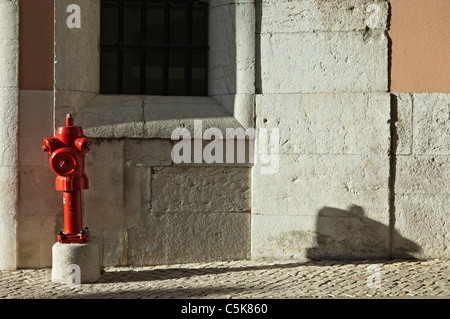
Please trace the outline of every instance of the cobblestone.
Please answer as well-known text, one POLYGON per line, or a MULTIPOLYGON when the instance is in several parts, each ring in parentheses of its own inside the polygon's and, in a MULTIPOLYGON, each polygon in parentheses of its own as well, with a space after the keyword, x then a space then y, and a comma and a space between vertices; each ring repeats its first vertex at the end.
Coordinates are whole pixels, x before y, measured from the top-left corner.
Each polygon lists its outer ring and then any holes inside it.
POLYGON ((151 267, 124 267, 106 268, 98 283, 80 285, 58 284, 51 282, 51 269, 44 269, 8 271, 0 271, 0 299, 112 299, 116 298, 123 299, 260 299, 275 298, 279 299, 318 298, 450 298, 449 261, 438 260, 426 261, 391 261, 283 263, 277 262, 237 261, 155 266, 151 267))

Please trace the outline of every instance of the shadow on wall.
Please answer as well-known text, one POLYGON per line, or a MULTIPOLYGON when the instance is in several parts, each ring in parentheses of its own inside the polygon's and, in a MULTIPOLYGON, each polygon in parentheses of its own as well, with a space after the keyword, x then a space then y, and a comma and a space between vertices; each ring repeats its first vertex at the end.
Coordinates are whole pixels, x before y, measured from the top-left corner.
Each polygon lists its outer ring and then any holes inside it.
POLYGON ((407 259, 411 259, 415 258, 409 253, 417 252, 421 249, 417 244, 401 236, 395 230, 391 236, 389 226, 369 218, 365 216, 363 208, 359 206, 352 206, 348 211, 330 207, 325 207, 319 211, 316 223, 316 247, 309 248, 307 251, 307 257, 312 260, 323 260, 368 259, 387 259, 391 257, 390 248, 391 243, 395 241, 396 247, 402 247, 400 251, 396 250, 396 256, 407 259))

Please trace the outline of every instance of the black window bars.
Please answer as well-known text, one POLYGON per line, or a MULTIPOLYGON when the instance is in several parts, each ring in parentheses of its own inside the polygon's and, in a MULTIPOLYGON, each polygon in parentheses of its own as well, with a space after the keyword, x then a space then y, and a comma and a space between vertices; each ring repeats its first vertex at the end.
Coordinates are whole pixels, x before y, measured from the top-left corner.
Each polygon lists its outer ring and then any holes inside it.
POLYGON ((203 96, 207 95, 208 37, 208 2, 196 0, 101 0, 101 70, 100 79, 101 93, 108 94, 131 94, 203 96))

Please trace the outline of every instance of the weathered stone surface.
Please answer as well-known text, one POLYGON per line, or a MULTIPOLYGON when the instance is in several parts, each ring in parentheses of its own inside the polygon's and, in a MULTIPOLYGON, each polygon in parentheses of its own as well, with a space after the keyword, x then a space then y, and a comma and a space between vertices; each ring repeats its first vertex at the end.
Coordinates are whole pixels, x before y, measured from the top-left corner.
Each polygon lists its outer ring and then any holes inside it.
POLYGON ((271 129, 278 128, 280 132, 280 153, 295 154, 387 154, 390 148, 390 130, 389 126, 390 114, 390 96, 386 93, 365 94, 361 93, 342 93, 334 94, 298 94, 284 95, 278 94, 258 95, 256 102, 256 124, 258 129, 265 128, 271 129))
POLYGON ((312 259, 350 259, 373 258, 387 258, 389 254, 389 235, 388 218, 371 219, 365 216, 363 208, 354 205, 344 210, 331 207, 323 207, 313 216, 259 215, 252 215, 252 259, 279 259, 283 260, 290 259, 302 261, 312 259))
POLYGON ((17 88, 9 87, 0 87, 0 114, 3 114, 0 118, 0 143, 2 156, 0 156, 0 167, 17 167, 18 163, 18 144, 17 140, 19 132, 18 119, 19 112, 18 107, 18 100, 19 96, 17 88))
POLYGON ((208 91, 210 95, 245 93, 254 93, 255 88, 254 84, 255 66, 255 43, 254 39, 255 21, 255 9, 253 4, 249 3, 242 3, 238 5, 224 5, 213 7, 210 9, 209 42, 210 49, 209 56, 209 80, 208 91))
POLYGON ((396 181, 395 190, 397 195, 405 194, 428 195, 450 195, 450 167, 449 163, 450 157, 446 156, 398 156, 396 166, 397 170, 396 175, 396 181))
POLYGON ((251 4, 252 4, 256 1, 254 0, 210 0, 210 5, 209 3, 210 8, 214 8, 214 7, 226 5, 241 4, 246 4, 244 3, 251 4))
POLYGON ((19 196, 18 191, 18 184, 17 169, 14 167, 0 167, 0 179, 1 181, 0 186, 0 234, 2 234, 2 244, 6 244, 2 248, 2 258, 0 258, 0 269, 10 269, 15 268, 16 262, 15 258, 16 254, 15 250, 16 244, 16 216, 18 200, 19 196))
POLYGON ((17 2, 6 0, 0 0, 0 29, 2 32, 0 36, 0 39, 17 39, 18 35, 19 26, 18 21, 18 9, 19 7, 17 2))
POLYGON ((242 126, 236 118, 222 105, 211 97, 147 96, 124 95, 120 96, 108 95, 98 95, 77 113, 75 117, 75 124, 83 127, 85 134, 91 137, 110 138, 147 138, 170 139, 175 129, 187 127, 193 135, 194 120, 202 120, 202 128, 216 127, 225 131, 226 128, 238 128, 242 126))
POLYGON ((152 213, 158 214, 172 212, 207 213, 218 212, 233 213, 246 212, 250 211, 251 189, 251 169, 244 167, 235 168, 227 167, 193 167, 182 166, 178 167, 166 167, 155 170, 152 180, 152 213))
POLYGON ((126 259, 126 237, 124 229, 104 229, 103 234, 102 261, 102 266, 106 267, 111 266, 118 266, 127 264, 126 259))
POLYGON ((231 214, 227 213, 191 213, 186 209, 175 213, 159 214, 152 214, 146 227, 128 229, 128 264, 133 266, 192 262, 221 260, 235 260, 246 259, 250 249, 250 213, 231 214))
POLYGON ((172 164, 171 154, 172 144, 172 140, 156 139, 126 139, 124 145, 124 161, 126 166, 167 166, 172 164))
POLYGON ((398 156, 396 165, 395 204, 395 229, 404 237, 408 238, 410 242, 399 241, 393 240, 393 254, 398 258, 410 257, 421 258, 446 258, 450 256, 448 249, 448 232, 444 230, 450 220, 450 216, 448 212, 450 193, 450 169, 448 156, 431 156, 418 155, 414 156, 398 156), (417 249, 410 254, 404 250, 414 244, 417 249))
POLYGON ((17 266, 17 251, 18 247, 17 240, 17 220, 19 195, 18 166, 18 147, 19 143, 18 134, 19 111, 18 86, 18 61, 19 57, 18 30, 19 7, 17 1, 10 1, 0 0, 0 48, 0 147, 1 151, 0 162, 0 249, 0 269, 15 269, 17 266))
POLYGON ((450 215, 448 209, 450 205, 449 179, 447 175, 446 183, 447 193, 434 194, 430 193, 426 194, 404 194, 396 196, 396 206, 395 229, 403 237, 409 240, 399 240, 394 237, 393 242, 393 258, 418 258, 429 259, 433 258, 450 259, 450 252, 448 245, 450 238, 448 228, 450 221, 450 215))
POLYGON ((413 154, 443 155, 450 155, 450 93, 437 94, 435 93, 429 93, 417 94, 413 94, 413 154))
POLYGON ((256 163, 253 169, 252 180, 252 210, 253 214, 270 215, 290 215, 315 216, 318 210, 324 207, 329 207, 344 210, 353 205, 361 206, 368 218, 387 218, 389 213, 388 197, 389 157, 381 155, 376 156, 352 155, 279 155, 279 171, 274 174, 260 174, 261 163, 256 163))
POLYGON ((394 101, 397 105, 397 120, 396 127, 397 139, 396 143, 397 145, 396 154, 401 155, 407 155, 411 154, 412 150, 412 130, 413 126, 412 119, 412 94, 406 93, 400 93, 398 94, 394 94, 394 101))
POLYGON ((223 95, 212 96, 216 99, 225 107, 244 128, 254 128, 254 116, 255 94, 221 94, 223 95))
MULTIPOLYGON (((54 115, 55 129, 59 126, 64 126, 65 124, 66 115, 70 113, 75 116, 87 103, 99 94, 91 92, 76 91, 56 90, 54 93, 54 102, 55 106, 54 115)), ((111 111, 112 108, 108 109, 111 111)))
MULTIPOLYGON (((19 172, 20 190, 19 188, 20 198, 19 207, 21 214, 29 215, 49 214, 47 213, 59 214, 63 215, 63 204, 62 200, 63 196, 61 192, 55 190, 55 180, 57 175, 52 171, 49 164, 45 167, 21 167, 19 172)), ((42 155, 46 157, 46 156, 42 151, 42 155)), ((54 222, 52 227, 55 227, 54 222)))
POLYGON ((361 32, 352 31, 352 32, 336 32, 281 34, 261 34, 261 87, 262 93, 292 93, 315 92, 386 92, 388 84, 388 53, 387 38, 382 31, 374 32, 368 36, 361 32))
POLYGON ((303 0, 256 0, 257 5, 258 23, 257 30, 263 33, 285 33, 327 31, 342 31, 365 30, 367 26, 382 29, 386 29, 388 13, 388 5, 386 0, 329 0, 325 1, 303 0))
POLYGON ((74 120, 76 124, 82 126, 85 134, 90 137, 115 138, 127 137, 132 138, 143 137, 143 131, 144 122, 143 113, 143 103, 141 98, 135 96, 125 95, 120 96, 104 95, 99 95, 91 101, 77 113, 74 120))
POLYGON ((55 3, 55 58, 56 62, 55 67, 55 90, 62 90, 92 92, 99 92, 100 82, 100 74, 98 66, 100 65, 100 55, 98 46, 100 34, 100 1, 84 1, 60 0, 55 3), (67 28, 67 7, 71 4, 76 4, 80 6, 81 14, 81 28, 67 28))
POLYGON ((251 252, 251 256, 253 260, 268 259, 279 260, 292 259, 298 261, 303 261, 307 260, 307 249, 314 246, 315 242, 315 216, 309 216, 263 215, 256 214, 252 214, 251 252))
POLYGON ((17 39, 0 39, 0 57, 1 55, 0 64, 0 72, 2 75, 0 78, 0 87, 12 87, 18 85, 18 70, 19 48, 19 44, 17 39))
MULTIPOLYGON (((36 209, 34 214, 24 213, 21 209, 17 222, 17 231, 19 235, 18 242, 19 249, 17 254, 18 262, 21 268, 38 268, 51 267, 52 263, 52 246, 57 240, 57 232, 63 228, 58 229, 56 223, 58 212, 62 215, 62 211, 40 211, 36 209)), ((60 204, 62 210, 62 194, 58 194, 59 196, 57 203, 60 204)))
POLYGON ((123 182, 123 140, 94 140, 90 152, 86 154, 86 174, 89 180, 89 189, 83 192, 84 204, 84 225, 90 228, 92 234, 99 232, 104 229, 117 229, 123 226, 123 195, 124 191, 123 182))
POLYGON ((16 167, 6 167, 0 166, 0 181, 1 179, 0 188, 0 214, 10 215, 14 216, 17 209, 18 191, 18 173, 16 167))
POLYGON ((224 132, 226 128, 243 127, 226 108, 214 99, 210 97, 153 97, 149 96, 145 100, 144 116, 145 120, 144 137, 149 138, 166 138, 170 139, 174 130, 178 128, 186 128, 194 135, 194 120, 202 120, 201 125, 203 130, 213 127, 218 128, 224 132))
POLYGON ((124 226, 125 228, 141 226, 143 222, 145 222, 147 217, 150 213, 152 201, 151 195, 152 195, 151 189, 152 185, 152 167, 142 167, 124 166, 124 199, 123 197, 124 204, 124 226))

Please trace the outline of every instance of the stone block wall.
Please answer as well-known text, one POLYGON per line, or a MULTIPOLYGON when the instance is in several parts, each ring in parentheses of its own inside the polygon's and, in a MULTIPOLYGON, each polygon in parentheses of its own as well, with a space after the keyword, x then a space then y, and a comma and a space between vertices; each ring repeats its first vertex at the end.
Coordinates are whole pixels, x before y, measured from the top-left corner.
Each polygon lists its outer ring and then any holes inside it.
POLYGON ((131 265, 135 266, 221 260, 236 260, 248 258, 250 250, 250 211, 251 191, 250 164, 232 165, 182 164, 174 165, 171 158, 172 145, 177 142, 166 139, 104 139, 96 138, 92 150, 86 157, 86 171, 90 181, 90 189, 84 192, 85 223, 90 229, 94 237, 100 244, 103 266, 131 265))
POLYGON ((256 163, 252 177, 252 257, 256 259, 304 259, 449 258, 447 225, 450 217, 448 208, 449 178, 448 155, 450 148, 448 117, 450 98, 448 93, 389 93, 389 42, 387 36, 390 9, 386 1, 279 1, 257 0, 257 44, 259 53, 256 72, 257 90, 255 109, 257 129, 278 129, 280 133, 278 156, 279 168, 275 174, 260 174, 260 164, 256 163))
MULTIPOLYGON (((450 200, 450 168, 449 164, 450 146, 450 127, 449 123, 450 93, 400 93, 394 95, 394 107, 397 114, 396 150, 395 207, 395 228, 403 236, 414 242, 417 247, 412 256, 416 258, 446 258, 450 256, 449 244, 450 200)), ((410 247, 406 241, 393 241, 393 256, 397 258, 405 257, 405 252, 410 247)))
POLYGON ((260 50, 256 104, 256 129, 279 129, 279 170, 273 174, 260 174, 258 162, 253 169, 252 184, 253 193, 252 220, 252 257, 256 259, 320 259, 389 258, 391 239, 389 198, 390 160, 389 154, 391 145, 390 133, 391 103, 388 92, 388 40, 385 33, 387 22, 387 3, 382 1, 257 1, 257 40, 260 50), (367 7, 374 3, 379 6, 379 23, 373 28, 367 28, 367 7))
POLYGON ((0 5, 0 46, 0 145, 1 152, 0 161, 0 247, 1 254, 0 259, 0 269, 15 269, 17 266, 17 246, 16 239, 17 233, 16 229, 17 221, 19 192, 18 173, 19 128, 18 124, 19 114, 19 78, 18 71, 19 49, 19 12, 17 3, 11 1, 1 0, 0 5))

